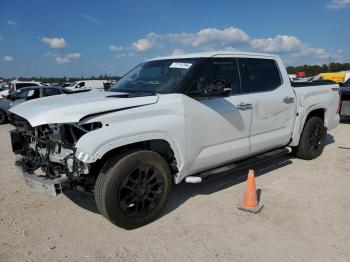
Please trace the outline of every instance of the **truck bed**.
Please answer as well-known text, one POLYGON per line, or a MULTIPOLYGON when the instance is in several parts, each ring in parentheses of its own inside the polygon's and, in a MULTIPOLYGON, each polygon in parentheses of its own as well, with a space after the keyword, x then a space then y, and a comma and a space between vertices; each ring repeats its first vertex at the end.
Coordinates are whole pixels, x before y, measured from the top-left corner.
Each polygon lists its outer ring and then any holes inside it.
POLYGON ((316 80, 318 81, 306 82, 291 82, 292 87, 298 88, 299 87, 314 86, 327 85, 331 85, 336 84, 335 82, 328 80, 316 80))
MULTIPOLYGON (((325 127, 329 130, 334 129, 338 124, 340 116, 336 117, 339 104, 339 93, 338 95, 339 85, 334 83, 332 84, 311 85, 299 86, 294 88, 298 101, 297 108, 298 116, 297 121, 301 121, 301 123, 295 125, 297 126, 301 126, 306 117, 308 112, 304 109, 308 108, 312 108, 316 105, 320 105, 322 109, 323 108, 327 108, 324 118, 325 123, 325 127)), ((301 132, 301 130, 298 131, 301 132)))

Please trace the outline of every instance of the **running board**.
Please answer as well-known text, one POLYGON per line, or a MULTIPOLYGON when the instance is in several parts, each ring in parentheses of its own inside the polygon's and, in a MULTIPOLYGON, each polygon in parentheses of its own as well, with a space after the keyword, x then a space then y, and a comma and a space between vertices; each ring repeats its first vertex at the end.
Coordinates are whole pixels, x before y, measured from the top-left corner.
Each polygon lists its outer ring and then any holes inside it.
POLYGON ((189 176, 185 178, 185 183, 200 183, 204 180, 210 177, 211 178, 217 175, 222 175, 226 174, 230 172, 236 172, 246 168, 251 168, 252 166, 260 164, 266 161, 274 159, 290 153, 293 151, 290 147, 286 147, 264 153, 253 157, 223 166, 208 170, 200 173, 194 176, 189 176))

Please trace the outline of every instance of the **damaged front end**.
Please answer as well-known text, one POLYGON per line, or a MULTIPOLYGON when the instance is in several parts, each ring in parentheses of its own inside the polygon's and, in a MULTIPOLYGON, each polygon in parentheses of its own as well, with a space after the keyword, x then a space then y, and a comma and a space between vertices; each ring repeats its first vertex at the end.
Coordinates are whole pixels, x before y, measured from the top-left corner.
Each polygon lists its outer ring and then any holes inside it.
POLYGON ((38 190, 47 192, 52 195, 58 195, 66 188, 89 188, 93 178, 89 176, 90 168, 90 164, 84 163, 75 157, 76 150, 75 145, 79 138, 88 132, 95 130, 101 127, 101 123, 91 123, 82 125, 74 124, 52 124, 33 127, 24 119, 16 115, 12 115, 11 119, 16 128, 10 132, 11 136, 12 148, 16 156, 16 166, 23 175, 28 185, 38 190))

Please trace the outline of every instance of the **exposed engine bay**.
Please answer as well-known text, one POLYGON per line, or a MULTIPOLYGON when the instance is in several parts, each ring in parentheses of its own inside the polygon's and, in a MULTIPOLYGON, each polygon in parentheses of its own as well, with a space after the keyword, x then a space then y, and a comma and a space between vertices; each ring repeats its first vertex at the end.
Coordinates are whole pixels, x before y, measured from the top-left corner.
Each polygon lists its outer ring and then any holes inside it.
POLYGON ((74 124, 52 124, 33 127, 24 119, 16 115, 11 115, 12 121, 17 128, 11 131, 12 148, 17 157, 17 164, 21 167, 24 172, 33 173, 40 168, 47 179, 67 178, 69 182, 81 182, 87 178, 90 170, 90 164, 86 164, 82 162, 75 157, 76 148, 74 147, 79 138, 88 132, 99 128, 103 125, 97 122, 82 125, 74 124))

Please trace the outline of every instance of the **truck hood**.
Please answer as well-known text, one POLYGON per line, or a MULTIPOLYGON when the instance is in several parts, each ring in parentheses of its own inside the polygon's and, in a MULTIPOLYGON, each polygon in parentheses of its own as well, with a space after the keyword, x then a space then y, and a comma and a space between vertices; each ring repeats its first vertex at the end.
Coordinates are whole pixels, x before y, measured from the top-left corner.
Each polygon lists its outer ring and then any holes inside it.
POLYGON ((72 94, 65 94, 48 97, 25 102, 15 106, 8 111, 19 116, 27 120, 31 125, 33 127, 45 124, 66 123, 77 123, 84 117, 97 114, 106 113, 136 107, 157 103, 159 97, 155 95, 140 96, 134 97, 136 96, 129 97, 126 93, 108 92, 93 90, 88 92, 72 94))

